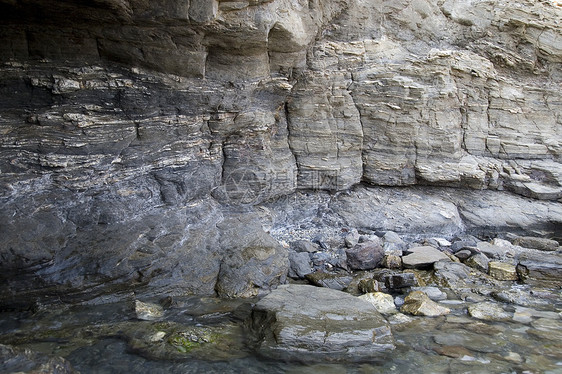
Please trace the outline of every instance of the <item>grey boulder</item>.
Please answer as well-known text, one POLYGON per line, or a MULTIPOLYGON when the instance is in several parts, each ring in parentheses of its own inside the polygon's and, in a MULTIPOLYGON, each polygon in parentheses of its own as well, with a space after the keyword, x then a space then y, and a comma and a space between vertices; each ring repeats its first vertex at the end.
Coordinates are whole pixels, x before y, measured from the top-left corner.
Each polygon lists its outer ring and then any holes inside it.
POLYGON ((383 358, 385 353, 394 349, 394 340, 388 323, 369 302, 340 291, 312 286, 291 284, 281 286, 262 299, 255 305, 249 321, 249 325, 257 352, 263 356, 279 359, 296 359, 310 361, 357 361, 383 358))

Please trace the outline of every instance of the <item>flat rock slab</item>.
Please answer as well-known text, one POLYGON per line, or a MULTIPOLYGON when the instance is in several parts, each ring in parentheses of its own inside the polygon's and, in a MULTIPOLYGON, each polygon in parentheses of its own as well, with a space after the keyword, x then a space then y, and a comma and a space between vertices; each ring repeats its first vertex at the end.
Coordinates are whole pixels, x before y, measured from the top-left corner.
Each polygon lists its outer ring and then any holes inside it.
POLYGON ((281 286, 258 302, 255 306, 249 322, 250 329, 255 339, 256 349, 258 353, 267 357, 304 361, 352 361, 371 360, 384 357, 384 353, 394 349, 394 340, 387 322, 371 303, 340 291, 306 285, 292 285, 281 286))
POLYGON ((450 260, 448 256, 434 247, 426 246, 419 247, 415 247, 408 250, 413 253, 407 255, 402 258, 403 264, 405 268, 427 269, 432 267, 433 264, 441 260, 450 260))

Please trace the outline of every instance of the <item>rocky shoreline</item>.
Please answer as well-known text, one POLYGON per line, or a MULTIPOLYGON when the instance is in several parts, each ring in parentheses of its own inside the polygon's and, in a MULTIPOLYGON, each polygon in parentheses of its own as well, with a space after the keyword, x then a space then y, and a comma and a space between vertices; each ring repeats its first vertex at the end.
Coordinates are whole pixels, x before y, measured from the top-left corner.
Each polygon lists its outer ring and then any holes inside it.
POLYGON ((352 229, 339 231, 342 247, 336 247, 335 237, 296 239, 288 244, 288 282, 256 298, 214 299, 183 296, 153 299, 139 295, 128 295, 129 302, 72 307, 64 306, 57 312, 41 308, 25 315, 5 312, 0 334, 4 342, 13 346, 2 346, 3 369, 55 365, 63 372, 73 372, 71 364, 58 356, 77 362, 78 348, 108 338, 125 341, 128 350, 151 362, 166 363, 199 360, 214 365, 223 360, 244 359, 255 356, 296 365, 314 366, 320 363, 365 363, 381 370, 385 363, 396 359, 398 354, 418 354, 417 360, 430 360, 438 372, 453 367, 497 373, 513 370, 532 373, 556 369, 560 363, 562 320, 562 249, 557 241, 534 236, 505 235, 505 239, 482 240, 466 233, 449 238, 435 236, 412 241, 392 231, 367 232, 352 229), (103 317, 103 309, 112 311, 113 317, 103 317), (88 322, 82 327, 75 325, 81 319, 88 322), (66 323, 55 322, 62 318, 70 318, 66 323), (528 352, 525 341, 533 347, 528 352), (426 347, 417 346, 423 340, 426 347), (26 351, 19 347, 33 348, 26 351))

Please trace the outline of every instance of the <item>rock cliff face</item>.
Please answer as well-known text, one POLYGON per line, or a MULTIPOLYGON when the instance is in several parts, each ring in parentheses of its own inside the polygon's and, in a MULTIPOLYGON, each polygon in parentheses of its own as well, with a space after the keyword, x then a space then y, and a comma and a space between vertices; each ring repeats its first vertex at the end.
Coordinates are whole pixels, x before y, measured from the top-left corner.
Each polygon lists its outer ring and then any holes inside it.
POLYGON ((22 1, 1 0, 0 5, 0 215, 2 303, 19 303, 39 295, 66 300, 81 300, 143 288, 152 292, 218 294, 230 297, 254 295, 285 280, 288 254, 267 232, 289 227, 304 230, 316 225, 452 235, 468 229, 531 231, 562 238, 562 9, 557 1, 437 0, 274 0, 266 1, 168 0, 156 3, 144 0, 22 1), (391 189, 411 185, 411 190, 391 189))

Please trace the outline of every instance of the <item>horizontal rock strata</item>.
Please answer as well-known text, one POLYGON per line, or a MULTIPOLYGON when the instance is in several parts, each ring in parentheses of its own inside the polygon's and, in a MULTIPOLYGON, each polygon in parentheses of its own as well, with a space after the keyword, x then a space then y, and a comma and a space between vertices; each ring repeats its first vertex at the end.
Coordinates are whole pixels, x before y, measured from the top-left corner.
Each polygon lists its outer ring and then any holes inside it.
POLYGON ((511 231, 560 239, 562 227, 562 91, 561 8, 550 1, 475 2, 424 0, 405 2, 378 0, 168 1, 160 3, 137 0, 69 1, 26 0, 0 2, 0 217, 0 301, 8 306, 41 295, 57 300, 85 300, 147 287, 155 292, 214 294, 230 297, 257 295, 284 281, 289 262, 284 248, 270 236, 296 228, 315 231, 320 224, 335 230, 346 227, 448 237, 467 231, 484 234, 511 231), (235 227, 244 227, 239 236, 232 237, 235 227))

